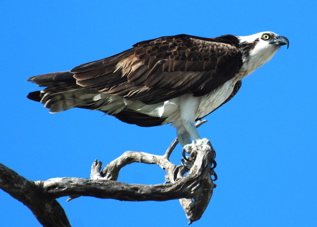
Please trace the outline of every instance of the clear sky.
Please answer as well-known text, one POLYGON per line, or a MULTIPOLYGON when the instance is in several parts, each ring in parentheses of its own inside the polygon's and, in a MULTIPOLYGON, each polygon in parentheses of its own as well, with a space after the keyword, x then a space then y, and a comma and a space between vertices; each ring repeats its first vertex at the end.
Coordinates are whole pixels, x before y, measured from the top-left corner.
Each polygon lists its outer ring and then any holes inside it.
MULTIPOLYGON (((186 34, 208 37, 214 37, 225 34, 246 35, 269 30, 290 38, 290 49, 281 48, 272 60, 243 81, 242 88, 234 99, 207 117, 208 122, 199 129, 201 135, 210 139, 217 152, 217 171, 219 178, 213 197, 202 219, 192 225, 197 226, 317 226, 317 153, 316 122, 317 112, 316 103, 317 1, 272 1, 211 1, 164 1, 92 1, 28 1, 2 0, 0 4, 0 55, 1 63, 0 162, 31 180, 44 180, 56 177, 89 177, 90 166, 95 158, 107 163, 127 150, 134 150, 162 154, 175 137, 175 129, 170 126, 143 128, 123 123, 110 116, 105 116, 100 112, 76 109, 52 115, 40 104, 26 99, 27 93, 38 89, 35 85, 26 81, 28 77, 44 73, 69 70, 80 64, 107 57, 129 48, 136 42, 167 35, 186 34)), ((161 226, 167 224, 171 226, 187 226, 187 220, 178 201, 158 202, 124 202, 84 197, 66 203, 67 197, 59 198, 73 226, 161 226)), ((0 226, 41 226, 28 208, 0 190, 0 226)), ((164 182, 164 172, 156 166, 137 164, 128 167, 122 171, 119 180, 130 183, 158 184, 164 182)), ((173 155, 173 161, 179 163, 181 150, 179 146, 173 155)))

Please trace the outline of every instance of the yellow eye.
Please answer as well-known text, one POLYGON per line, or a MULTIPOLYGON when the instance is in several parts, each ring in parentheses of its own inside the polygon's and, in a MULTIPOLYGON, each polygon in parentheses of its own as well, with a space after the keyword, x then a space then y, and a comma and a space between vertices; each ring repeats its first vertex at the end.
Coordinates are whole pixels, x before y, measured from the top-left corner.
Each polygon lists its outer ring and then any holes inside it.
POLYGON ((262 39, 265 40, 269 40, 271 38, 270 34, 269 34, 266 33, 262 35, 262 39))

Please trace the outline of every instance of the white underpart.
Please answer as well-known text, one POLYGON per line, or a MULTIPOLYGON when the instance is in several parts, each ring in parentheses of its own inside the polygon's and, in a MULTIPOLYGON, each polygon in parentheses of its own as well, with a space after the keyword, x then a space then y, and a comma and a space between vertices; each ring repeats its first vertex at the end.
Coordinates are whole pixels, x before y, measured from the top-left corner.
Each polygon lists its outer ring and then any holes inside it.
POLYGON ((99 93, 93 97, 94 101, 107 98, 107 99, 111 99, 111 104, 104 106, 101 110, 110 112, 117 113, 117 107, 123 105, 125 109, 131 109, 135 111, 155 117, 161 117, 166 118, 165 123, 173 123, 174 126, 177 127, 181 125, 181 117, 186 120, 191 120, 195 121, 198 117, 199 118, 203 117, 211 112, 224 102, 230 95, 232 93, 235 82, 235 79, 231 79, 222 86, 210 93, 206 95, 199 97, 195 97, 191 94, 186 94, 179 97, 162 102, 157 104, 147 105, 141 102, 137 101, 132 101, 118 96, 105 94, 106 93, 99 93), (181 108, 183 113, 182 117, 180 112, 181 108), (194 109, 196 111, 188 111, 194 109))
POLYGON ((236 78, 233 78, 225 83, 224 85, 216 89, 210 93, 200 97, 195 97, 191 94, 186 94, 179 97, 156 104, 148 105, 138 101, 133 101, 117 96, 110 95, 102 93, 95 96, 94 99, 96 101, 100 99, 108 98, 112 99, 110 104, 103 106, 101 110, 112 113, 117 113, 124 109, 131 109, 140 113, 155 117, 162 117, 167 119, 162 124, 172 123, 177 129, 177 134, 182 144, 184 145, 190 142, 190 138, 196 140, 200 138, 200 137, 195 127, 195 120, 204 117, 221 105, 231 94, 234 88, 236 82, 236 78))

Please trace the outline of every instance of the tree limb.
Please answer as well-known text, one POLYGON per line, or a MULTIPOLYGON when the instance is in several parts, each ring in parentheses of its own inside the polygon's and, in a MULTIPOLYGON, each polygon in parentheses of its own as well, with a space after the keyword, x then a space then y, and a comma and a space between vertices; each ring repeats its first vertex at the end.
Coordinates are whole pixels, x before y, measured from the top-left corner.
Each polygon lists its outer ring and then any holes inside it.
POLYGON ((68 196, 72 199, 82 196, 90 196, 100 198, 108 198, 127 201, 162 201, 175 199, 179 199, 188 219, 190 224, 200 218, 208 205, 212 192, 215 187, 210 175, 214 174, 214 170, 210 168, 214 164, 215 153, 208 140, 202 139, 191 145, 186 147, 186 152, 191 155, 183 161, 185 165, 175 165, 169 161, 169 155, 172 151, 168 149, 166 153, 162 156, 142 152, 128 151, 123 154, 118 158, 109 163, 102 171, 101 169, 102 163, 99 161, 94 161, 91 170, 91 179, 75 178, 68 177, 60 178, 54 178, 43 181, 29 181, 3 165, 0 165, 0 187, 9 194, 29 207, 43 226, 70 226, 67 218, 63 209, 55 199, 64 196, 68 196), (135 162, 150 164, 156 164, 166 171, 166 183, 154 185, 132 184, 128 184, 116 181, 122 167, 135 162), (186 176, 183 175, 188 172, 186 176))
POLYGON ((49 195, 45 194, 35 183, 26 179, 7 167, 0 163, 0 188, 25 205, 31 210, 40 223, 44 226, 48 226, 70 227, 70 224, 66 215, 63 209, 60 205, 54 198, 49 195))

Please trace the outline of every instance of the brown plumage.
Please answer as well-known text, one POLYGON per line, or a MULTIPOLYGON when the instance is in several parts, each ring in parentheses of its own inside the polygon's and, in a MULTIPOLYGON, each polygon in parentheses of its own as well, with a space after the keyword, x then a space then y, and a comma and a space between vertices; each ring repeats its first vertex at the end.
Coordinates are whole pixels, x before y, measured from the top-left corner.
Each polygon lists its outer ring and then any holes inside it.
POLYGON ((161 102, 188 93, 192 93, 196 96, 201 96, 206 94, 233 77, 239 70, 242 64, 241 53, 238 47, 238 42, 236 37, 230 35, 212 39, 205 39, 197 37, 185 35, 177 35, 179 36, 164 37, 135 44, 133 48, 111 57, 81 65, 71 70, 78 85, 82 87, 95 89, 109 94, 118 95, 133 100, 137 100, 147 104, 152 104, 161 102))
POLYGON ((287 38, 279 36, 271 32, 265 32, 247 36, 240 36, 227 35, 214 38, 205 38, 187 35, 167 36, 137 43, 132 48, 110 57, 80 65, 67 72, 51 73, 32 77, 27 80, 47 88, 41 91, 31 92, 27 98, 43 103, 52 112, 59 112, 76 107, 102 111, 125 122, 142 126, 154 126, 168 123, 172 123, 177 129, 178 138, 183 145, 190 142, 190 137, 196 140, 200 138, 195 127, 194 122, 215 110, 232 98, 237 92, 241 85, 241 79, 249 74, 269 60, 281 45, 289 44, 287 38))

